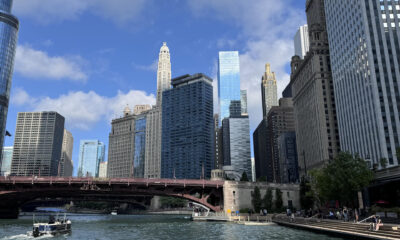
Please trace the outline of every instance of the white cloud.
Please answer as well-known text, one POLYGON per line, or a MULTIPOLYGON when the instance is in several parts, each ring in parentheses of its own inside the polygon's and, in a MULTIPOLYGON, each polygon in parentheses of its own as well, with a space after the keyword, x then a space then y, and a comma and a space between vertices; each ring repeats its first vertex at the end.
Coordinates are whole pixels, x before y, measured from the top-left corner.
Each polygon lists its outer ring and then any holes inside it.
POLYGON ((119 91, 116 96, 110 97, 102 96, 93 91, 85 92, 80 91, 63 94, 56 98, 44 97, 31 97, 27 92, 22 89, 17 89, 15 93, 12 94, 11 103, 17 106, 24 106, 26 111, 56 111, 65 117, 66 121, 66 128, 73 129, 89 130, 97 123, 101 121, 105 121, 109 123, 112 119, 122 116, 122 112, 127 103, 131 108, 135 105, 140 104, 155 104, 155 98, 153 94, 148 94, 143 91, 132 90, 126 93, 119 91))
POLYGON ((15 62, 15 71, 27 77, 31 78, 50 79, 55 80, 68 79, 74 81, 86 81, 88 77, 82 69, 82 59, 78 56, 69 58, 57 56, 49 56, 46 52, 34 49, 28 46, 24 45, 19 45, 17 48, 15 62))
POLYGON ((251 129, 254 130, 262 119, 261 82, 261 78, 265 69, 265 63, 270 62, 272 70, 276 72, 278 84, 278 93, 279 97, 291 78, 285 69, 290 62, 292 55, 294 55, 293 44, 293 37, 298 27, 305 23, 305 18, 304 9, 297 9, 291 8, 296 0, 277 1, 275 0, 252 0, 250 5, 249 1, 235 0, 192 0, 187 3, 195 16, 202 17, 213 17, 228 24, 233 24, 241 29, 241 32, 237 35, 235 39, 220 39, 216 44, 224 50, 228 47, 236 46, 236 42, 245 42, 245 47, 240 53, 241 81, 241 88, 248 90, 248 108, 251 125, 251 129))
POLYGON ((137 17, 145 6, 152 2, 149 0, 14 0, 14 10, 16 15, 30 18, 40 23, 45 24, 67 20, 74 20, 79 18, 83 13, 88 11, 94 14, 119 24, 128 22, 137 18, 137 17))

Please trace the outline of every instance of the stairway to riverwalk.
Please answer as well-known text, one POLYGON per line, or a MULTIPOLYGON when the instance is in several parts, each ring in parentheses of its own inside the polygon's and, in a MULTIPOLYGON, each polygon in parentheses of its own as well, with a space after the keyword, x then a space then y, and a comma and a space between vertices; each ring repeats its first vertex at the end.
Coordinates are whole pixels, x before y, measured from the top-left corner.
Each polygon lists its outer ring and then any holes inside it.
POLYGON ((356 239, 382 239, 389 240, 400 239, 400 230, 395 230, 396 228, 400 229, 400 226, 397 225, 385 224, 377 231, 369 231, 369 223, 360 223, 346 222, 331 220, 319 219, 295 218, 293 222, 287 216, 278 215, 273 218, 273 222, 285 226, 314 231, 322 233, 331 234, 355 238, 356 239))

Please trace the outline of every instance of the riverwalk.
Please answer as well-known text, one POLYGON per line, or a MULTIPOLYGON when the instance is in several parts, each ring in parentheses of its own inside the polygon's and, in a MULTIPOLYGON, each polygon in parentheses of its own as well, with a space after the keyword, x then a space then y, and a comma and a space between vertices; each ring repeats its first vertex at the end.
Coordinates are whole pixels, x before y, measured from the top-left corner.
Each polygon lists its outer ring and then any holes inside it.
POLYGON ((294 220, 290 220, 287 216, 283 215, 277 215, 271 220, 275 223, 279 225, 294 228, 316 232, 321 233, 342 237, 356 239, 367 239, 390 240, 400 240, 400 226, 397 225, 385 224, 377 231, 369 231, 369 223, 362 223, 344 222, 340 221, 332 220, 309 218, 295 218, 294 220))

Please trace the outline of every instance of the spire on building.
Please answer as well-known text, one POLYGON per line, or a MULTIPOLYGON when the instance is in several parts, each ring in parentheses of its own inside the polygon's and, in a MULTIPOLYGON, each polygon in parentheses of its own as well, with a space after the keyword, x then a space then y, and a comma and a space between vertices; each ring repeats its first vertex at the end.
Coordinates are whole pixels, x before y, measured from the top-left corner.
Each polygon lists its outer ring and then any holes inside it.
POLYGON ((128 104, 127 104, 125 108, 124 109, 123 114, 124 112, 124 116, 126 116, 130 115, 131 111, 128 104))
POLYGON ((160 106, 162 101, 162 92, 165 90, 169 89, 171 84, 171 66, 169 49, 165 41, 163 44, 161 48, 160 49, 158 65, 157 76, 157 105, 160 106))

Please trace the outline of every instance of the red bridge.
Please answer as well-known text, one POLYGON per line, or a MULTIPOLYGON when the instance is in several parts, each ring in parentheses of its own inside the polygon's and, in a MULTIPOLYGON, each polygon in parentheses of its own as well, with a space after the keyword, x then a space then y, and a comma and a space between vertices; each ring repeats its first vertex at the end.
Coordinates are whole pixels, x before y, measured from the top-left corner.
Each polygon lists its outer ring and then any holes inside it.
POLYGON ((149 179, 127 178, 97 179, 99 178, 77 178, 55 177, 0 177, 0 219, 5 218, 17 218, 21 206, 30 201, 37 199, 61 199, 65 198, 84 199, 93 199, 109 201, 113 200, 128 199, 137 196, 168 196, 186 199, 203 205, 214 211, 220 211, 223 203, 223 187, 224 181, 173 179, 149 179))

